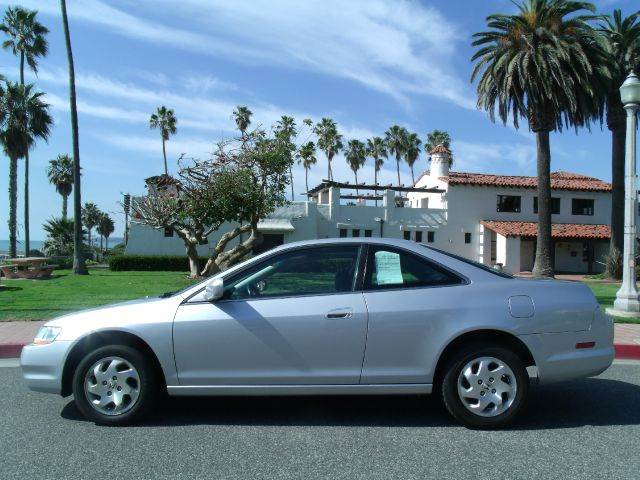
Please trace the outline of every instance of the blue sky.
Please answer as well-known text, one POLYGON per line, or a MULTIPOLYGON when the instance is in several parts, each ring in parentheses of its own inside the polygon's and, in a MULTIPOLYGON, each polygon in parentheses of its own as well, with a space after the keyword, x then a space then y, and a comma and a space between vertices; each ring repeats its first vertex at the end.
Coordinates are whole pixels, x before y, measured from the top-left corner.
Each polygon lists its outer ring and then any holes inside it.
MULTIPOLYGON (((490 122, 485 113, 475 109, 475 89, 469 82, 472 32, 484 29, 486 14, 514 9, 509 0, 412 1, 396 0, 251 0, 67 0, 76 68, 84 201, 92 201, 117 220, 115 236, 122 236, 123 216, 119 203, 122 192, 144 193, 144 178, 162 172, 161 140, 157 131, 148 130, 148 116, 161 104, 173 108, 178 118, 178 134, 167 143, 170 170, 175 171, 180 153, 204 158, 219 138, 233 136, 232 109, 242 103, 254 111, 254 123, 269 127, 283 114, 293 115, 300 125, 303 118, 333 117, 346 139, 382 135, 391 124, 401 124, 422 137, 433 128, 448 130, 452 136, 456 170, 528 175, 535 174, 535 143, 526 126, 519 131, 490 122)), ((20 4, 40 11, 40 21, 49 28, 50 55, 40 61, 39 76, 28 75, 46 95, 56 122, 48 143, 40 142, 31 153, 31 238, 44 239, 41 223, 60 214, 61 200, 44 174, 49 159, 71 150, 65 49, 57 0, 21 0, 20 4)), ((575 171, 610 180, 610 132, 596 125, 592 130, 552 135, 552 169, 575 171)), ((8 161, 0 162, 0 239, 8 238, 6 197, 8 161)), ((17 59, 4 51, 0 55, 0 73, 17 80, 17 59)), ((630 13, 634 0, 595 1, 604 13, 616 7, 630 13)), ((334 177, 346 180, 354 178, 341 155, 334 160, 334 177)), ((318 151, 318 164, 310 174, 310 185, 318 182, 326 172, 326 159, 318 151)), ((304 190, 304 172, 298 167, 294 170, 296 199, 304 190)), ((394 182, 395 162, 387 160, 380 181, 394 182)), ((360 181, 374 178, 371 162, 359 176, 360 181)), ((416 163, 416 173, 428 167, 424 153, 416 163)), ((410 183, 410 173, 403 167, 403 183, 410 183)), ((22 172, 19 181, 21 206, 22 172)), ((0 2, 2 8, 14 3, 0 2)))

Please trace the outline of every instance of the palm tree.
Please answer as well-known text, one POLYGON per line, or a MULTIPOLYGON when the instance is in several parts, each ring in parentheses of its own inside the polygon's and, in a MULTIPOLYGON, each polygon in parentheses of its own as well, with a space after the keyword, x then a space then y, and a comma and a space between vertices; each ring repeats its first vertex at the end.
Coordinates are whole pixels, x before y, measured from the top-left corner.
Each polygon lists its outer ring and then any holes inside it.
POLYGON ((493 121, 496 111, 504 124, 511 118, 516 129, 521 118, 527 119, 530 129, 536 134, 537 146, 538 204, 538 225, 536 254, 533 275, 538 276, 553 276, 550 204, 551 200, 549 132, 568 126, 585 126, 602 113, 602 106, 596 94, 604 88, 607 72, 604 66, 604 52, 597 43, 595 32, 588 23, 594 19, 595 6, 587 2, 563 0, 521 0, 517 5, 519 12, 514 15, 495 14, 487 17, 489 31, 475 33, 473 45, 480 48, 471 59, 476 62, 471 75, 472 82, 479 77, 477 88, 478 107, 485 109, 493 121))
POLYGON ((74 260, 73 269, 75 274, 84 275, 88 274, 83 253, 83 243, 81 219, 81 189, 79 139, 75 83, 75 75, 72 49, 68 21, 66 6, 66 0, 60 0, 63 26, 67 54, 69 77, 69 93, 73 149, 74 171, 74 185, 73 189, 74 197, 74 260))
POLYGON ((406 140, 407 141, 405 154, 404 155, 406 163, 409 165, 411 171, 412 181, 412 185, 415 185, 414 165, 418 158, 421 150, 422 141, 419 139, 418 134, 414 133, 408 133, 406 140))
POLYGON ((315 155, 316 149, 315 144, 311 141, 310 141, 300 146, 297 155, 298 159, 298 163, 302 165, 305 170, 305 180, 306 194, 309 190, 308 183, 308 171, 310 170, 311 166, 317 164, 317 159, 315 155))
POLYGON ((238 129, 241 133, 241 138, 243 143, 245 143, 247 136, 247 131, 251 123, 251 117, 253 113, 248 107, 238 105, 233 113, 234 120, 238 129))
POLYGON ((103 214, 94 203, 87 202, 82 209, 82 220, 83 226, 87 228, 88 236, 88 241, 90 248, 92 245, 92 229, 99 224, 101 217, 103 214))
MULTIPOLYGON (((384 140, 380 137, 377 136, 367 140, 367 155, 374 159, 374 185, 378 186, 378 173, 382 167, 384 161, 388 156, 387 147, 384 140)), ((377 187, 374 191, 377 198, 377 187)), ((375 205, 377 206, 378 201, 376 198, 375 205)))
POLYGON ((162 149, 164 161, 164 170, 166 176, 168 174, 166 151, 165 143, 169 140, 170 136, 177 132, 177 119, 172 109, 167 109, 165 106, 157 107, 157 111, 150 116, 149 125, 150 129, 159 129, 162 141, 162 149))
POLYGON ((100 248, 102 252, 102 237, 106 238, 105 239, 105 250, 108 250, 108 239, 110 235, 114 232, 115 228, 114 222, 108 214, 102 213, 100 216, 97 226, 97 231, 101 237, 101 243, 100 248))
POLYGON ((67 256, 72 254, 73 250, 74 228, 73 221, 65 218, 53 218, 42 225, 43 230, 47 233, 47 237, 43 245, 43 250, 47 256, 67 256))
MULTIPOLYGON (((49 112, 49 106, 41 100, 44 93, 35 91, 32 84, 22 85, 15 83, 7 82, 4 88, 0 88, 0 124, 2 128, 0 132, 0 141, 6 154, 10 158, 9 179, 9 228, 10 252, 11 256, 16 256, 17 252, 17 162, 33 144, 37 138, 47 140, 53 120, 49 112)), ((28 255, 28 249, 24 253, 28 255)))
POLYGON ((362 168, 366 161, 367 154, 366 153, 366 146, 361 140, 349 140, 347 147, 345 157, 352 171, 354 172, 356 188, 356 194, 358 194, 358 182, 357 173, 360 168, 362 168))
POLYGON ((62 155, 58 155, 56 158, 49 161, 49 166, 47 170, 48 181, 55 186, 56 190, 62 197, 62 218, 67 219, 67 205, 68 197, 71 193, 73 188, 73 161, 69 155, 66 154, 62 155))
POLYGON ((406 129, 397 125, 394 125, 389 128, 385 134, 385 141, 387 146, 388 152, 395 155, 397 168, 397 173, 398 187, 401 187, 400 172, 399 166, 400 164, 400 160, 405 154, 407 147, 407 139, 408 133, 406 129))
MULTIPOLYGON (((7 7, 0 30, 9 38, 2 43, 3 49, 9 50, 20 59, 19 68, 20 84, 24 86, 24 68, 25 60, 30 68, 37 73, 37 58, 46 56, 48 48, 45 36, 50 31, 36 20, 37 11, 32 11, 19 7, 7 7)), ((25 162, 24 167, 24 234, 25 252, 29 252, 30 248, 29 221, 29 149, 27 148, 24 155, 25 162)))
POLYGON ((329 118, 322 118, 321 121, 316 124, 313 131, 317 137, 317 145, 326 155, 328 163, 328 180, 333 181, 331 164, 333 157, 343 149, 342 135, 338 133, 337 126, 333 120, 329 118))
POLYGON ((294 192, 292 168, 293 160, 293 155, 296 149, 294 140, 297 134, 296 124, 294 118, 286 115, 283 115, 276 123, 275 133, 276 137, 282 141, 285 145, 290 157, 289 171, 291 190, 291 200, 294 201, 294 192))
POLYGON ((448 149, 450 149, 451 142, 451 138, 448 132, 435 129, 431 132, 427 134, 427 140, 425 144, 425 151, 428 153, 435 147, 439 145, 445 146, 448 149))
POLYGON ((605 16, 599 27, 601 40, 608 57, 608 63, 612 78, 610 84, 606 90, 606 121, 612 137, 612 196, 610 248, 622 253, 623 249, 624 213, 624 179, 625 157, 626 114, 621 102, 619 88, 629 71, 633 69, 636 59, 640 58, 640 12, 635 13, 623 19, 620 9, 615 9, 612 16, 605 16))

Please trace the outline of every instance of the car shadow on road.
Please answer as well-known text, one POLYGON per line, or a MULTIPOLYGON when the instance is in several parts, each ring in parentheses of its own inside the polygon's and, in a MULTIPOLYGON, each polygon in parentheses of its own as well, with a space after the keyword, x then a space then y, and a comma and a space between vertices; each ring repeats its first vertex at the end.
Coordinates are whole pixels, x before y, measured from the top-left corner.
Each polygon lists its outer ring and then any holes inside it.
MULTIPOLYGON (((438 396, 390 396, 315 396, 281 397, 175 397, 166 399, 155 415, 139 426, 143 428, 163 426, 211 425, 324 426, 419 427, 457 426, 456 422, 449 416, 438 396)), ((617 380, 591 378, 545 386, 531 386, 528 406, 518 422, 511 426, 509 430, 526 430, 572 428, 588 425, 602 426, 611 425, 640 425, 640 386, 617 380)), ((84 420, 71 400, 62 410, 62 417, 72 420, 84 420)))

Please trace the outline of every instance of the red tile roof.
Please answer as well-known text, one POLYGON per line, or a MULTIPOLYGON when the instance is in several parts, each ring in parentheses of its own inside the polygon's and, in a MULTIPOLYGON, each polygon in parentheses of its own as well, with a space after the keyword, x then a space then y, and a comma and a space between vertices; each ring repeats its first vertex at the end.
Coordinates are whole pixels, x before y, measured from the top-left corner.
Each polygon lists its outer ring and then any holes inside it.
MULTIPOLYGON (((592 239, 610 239, 610 226, 603 225, 570 224, 552 223, 552 238, 569 238, 592 239)), ((506 236, 537 237, 537 222, 499 221, 484 220, 480 223, 487 228, 501 235, 506 236)))
MULTIPOLYGON (((529 176, 512 176, 462 172, 450 172, 448 176, 441 178, 450 185, 465 185, 528 188, 537 188, 537 177, 529 176)), ((570 172, 561 171, 551 172, 551 188, 555 190, 564 190, 605 192, 611 191, 611 184, 596 178, 570 172)), ((429 174, 426 171, 423 175, 429 174)))

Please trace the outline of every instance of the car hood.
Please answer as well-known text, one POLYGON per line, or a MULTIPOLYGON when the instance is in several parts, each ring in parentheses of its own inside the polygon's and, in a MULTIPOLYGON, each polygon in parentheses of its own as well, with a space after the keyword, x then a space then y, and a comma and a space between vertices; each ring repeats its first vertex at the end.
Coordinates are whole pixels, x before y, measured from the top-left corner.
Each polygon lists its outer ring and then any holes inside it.
POLYGON ((74 340, 78 337, 87 333, 112 328, 128 331, 135 329, 136 325, 172 320, 178 306, 183 299, 179 296, 165 298, 155 297, 149 297, 83 310, 56 318, 44 324, 62 328, 58 340, 74 340))

